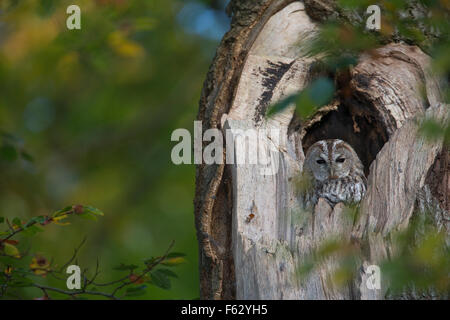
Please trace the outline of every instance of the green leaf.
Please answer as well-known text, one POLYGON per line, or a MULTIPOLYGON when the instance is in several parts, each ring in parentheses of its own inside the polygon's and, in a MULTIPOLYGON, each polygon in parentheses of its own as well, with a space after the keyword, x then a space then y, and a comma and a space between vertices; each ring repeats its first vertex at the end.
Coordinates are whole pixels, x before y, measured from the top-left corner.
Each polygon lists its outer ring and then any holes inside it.
POLYGON ((148 286, 144 284, 142 285, 132 287, 128 287, 126 291, 128 293, 135 292, 143 290, 145 290, 147 287, 148 286))
POLYGON ((9 162, 14 162, 18 157, 18 153, 15 147, 11 145, 6 144, 0 147, 0 158, 1 158, 9 162))
POLYGON ((317 250, 316 255, 317 253, 317 258, 321 259, 330 257, 333 254, 344 248, 344 244, 338 241, 335 241, 331 239, 323 242, 317 250))
POLYGON ((26 228, 22 233, 27 236, 32 236, 39 232, 43 232, 43 229, 40 227, 36 225, 32 225, 32 226, 26 228))
POLYGON ((329 79, 324 77, 321 77, 316 80, 312 82, 308 89, 310 97, 317 108, 325 105, 329 103, 333 97, 334 93, 334 86, 333 82, 329 79))
POLYGON ((4 242, 3 245, 3 250, 6 255, 17 258, 20 258, 20 253, 18 249, 13 245, 10 244, 6 242, 4 242))
POLYGON ((172 252, 167 255, 167 259, 172 258, 185 257, 186 255, 186 254, 178 252, 172 252))
POLYGON ((122 263, 122 264, 117 267, 113 268, 115 270, 123 271, 130 270, 130 271, 134 270, 138 268, 138 266, 134 265, 126 265, 122 263))
POLYGON ((128 297, 135 296, 139 296, 145 294, 146 292, 147 285, 139 285, 141 286, 133 287, 127 287, 125 295, 128 297))
POLYGON ((4 223, 5 219, 4 217, 0 217, 0 223, 4 223))
POLYGON ((297 100, 299 96, 299 94, 294 94, 287 97, 279 102, 268 108, 268 110, 266 114, 266 117, 270 117, 275 114, 281 112, 285 109, 292 104, 296 103, 297 100))
POLYGON ((47 18, 48 17, 54 12, 57 7, 56 2, 57 4, 57 1, 51 0, 42 0, 40 1, 40 5, 37 9, 38 13, 43 17, 47 18))
POLYGON ((178 278, 177 274, 171 270, 169 269, 160 269, 156 270, 168 276, 169 277, 178 278))
POLYGON ((86 211, 95 215, 102 216, 104 216, 104 213, 100 210, 91 206, 84 206, 84 208, 86 211))
POLYGON ((132 297, 141 296, 147 293, 146 292, 145 290, 144 290, 139 291, 130 293, 126 293, 126 295, 124 296, 128 297, 132 297))
POLYGON ((167 290, 171 288, 171 283, 169 277, 165 274, 159 270, 155 270, 157 271, 151 272, 150 277, 150 283, 151 283, 160 288, 167 290))
POLYGON ((28 153, 24 151, 21 152, 21 157, 25 160, 29 161, 30 162, 34 162, 34 160, 32 156, 28 153))
POLYGON ((16 219, 15 217, 12 221, 13 224, 19 227, 22 227, 22 223, 21 219, 16 217, 16 219))
POLYGON ((183 257, 179 256, 177 257, 169 258, 163 261, 161 264, 171 267, 172 266, 176 266, 185 263, 186 261, 183 257))
POLYGON ((33 286, 33 282, 32 280, 25 277, 14 277, 10 283, 8 284, 12 287, 31 287, 33 286))
POLYGON ((295 102, 297 112, 301 118, 305 119, 311 116, 316 109, 328 104, 333 98, 335 89, 332 80, 324 77, 320 77, 312 82, 311 84, 299 93, 289 96, 268 109, 266 116, 269 117, 274 114, 282 111, 295 102))
POLYGON ((303 280, 304 279, 306 278, 314 268, 316 265, 314 261, 310 259, 307 259, 297 267, 296 272, 297 277, 298 277, 303 280))
POLYGON ((443 138, 447 145, 450 140, 450 122, 444 123, 440 123, 433 119, 428 119, 424 121, 423 122, 419 130, 419 131, 426 139, 431 140, 437 140, 443 138))
POLYGON ((54 217, 72 210, 72 206, 68 206, 64 208, 55 212, 54 212, 52 216, 54 217))
POLYGON ((46 221, 46 217, 44 216, 37 216, 30 219, 30 220, 26 222, 27 223, 23 226, 25 229, 27 228, 34 223, 42 223, 46 221))
POLYGON ((76 215, 84 219, 95 221, 97 221, 97 217, 88 212, 86 212, 76 215))

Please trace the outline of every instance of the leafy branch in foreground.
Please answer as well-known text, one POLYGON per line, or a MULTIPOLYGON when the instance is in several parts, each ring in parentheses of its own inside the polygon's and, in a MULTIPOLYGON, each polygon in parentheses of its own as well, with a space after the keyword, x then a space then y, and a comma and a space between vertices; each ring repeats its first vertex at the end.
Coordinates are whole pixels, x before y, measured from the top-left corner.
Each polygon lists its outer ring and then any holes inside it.
MULTIPOLYGON (((40 289, 44 295, 41 299, 50 299, 50 292, 56 293, 74 299, 83 299, 83 296, 101 296, 109 299, 118 300, 124 298, 130 298, 142 295, 146 293, 147 284, 151 284, 164 289, 170 289, 171 285, 170 278, 177 278, 176 273, 169 269, 159 267, 162 266, 175 266, 184 262, 183 254, 170 252, 173 246, 174 242, 172 242, 166 252, 161 256, 154 258, 145 261, 142 270, 138 272, 136 271, 139 267, 135 265, 126 265, 122 264, 114 269, 128 272, 126 275, 116 280, 104 283, 95 281, 100 273, 98 261, 97 262, 95 272, 91 277, 87 276, 87 269, 82 272, 82 285, 80 289, 76 290, 65 290, 58 288, 41 285, 33 282, 31 286, 40 289), (103 291, 99 291, 97 287, 108 288, 108 290, 103 291)), ((62 275, 63 268, 58 271, 48 271, 51 275, 55 276, 55 274, 62 275)), ((78 248, 71 260, 75 259, 78 248)), ((64 265, 70 264, 70 261, 64 265)))
POLYGON ((98 296, 110 299, 119 299, 127 297, 133 297, 144 294, 148 284, 154 285, 163 289, 171 289, 171 278, 176 278, 177 274, 168 268, 178 265, 185 262, 183 253, 171 252, 173 241, 162 256, 153 257, 144 261, 144 265, 140 268, 136 265, 128 265, 122 264, 114 269, 121 271, 127 271, 126 275, 116 280, 105 283, 98 282, 97 279, 100 273, 98 260, 93 274, 89 277, 87 268, 80 272, 81 285, 79 289, 69 290, 49 286, 39 283, 35 278, 46 278, 48 275, 57 280, 62 281, 66 285, 66 268, 73 263, 76 263, 77 255, 85 242, 85 238, 75 250, 70 259, 60 267, 50 261, 44 255, 37 254, 32 257, 31 262, 27 267, 17 264, 29 253, 20 251, 17 247, 20 241, 12 239, 20 234, 31 236, 44 230, 40 227, 53 223, 66 226, 70 223, 61 221, 73 215, 82 217, 87 219, 96 220, 97 216, 104 216, 101 211, 90 206, 74 205, 55 212, 52 216, 37 216, 24 223, 18 217, 10 221, 0 216, 0 224, 6 223, 8 230, 0 233, 0 264, 2 268, 0 272, 0 297, 20 297, 21 292, 17 295, 16 291, 25 288, 38 288, 44 295, 37 300, 46 300, 57 297, 65 296, 71 299, 82 299, 86 296, 98 296), (104 291, 99 291, 97 287, 108 288, 104 291))

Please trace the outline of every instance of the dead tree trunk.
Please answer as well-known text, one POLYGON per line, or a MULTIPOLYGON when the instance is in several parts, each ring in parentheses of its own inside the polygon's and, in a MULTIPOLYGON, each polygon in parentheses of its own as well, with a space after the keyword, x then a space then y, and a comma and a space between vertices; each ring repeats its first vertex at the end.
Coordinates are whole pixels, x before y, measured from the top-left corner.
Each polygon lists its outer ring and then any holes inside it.
MULTIPOLYGON (((384 299, 385 290, 368 290, 364 285, 364 268, 385 258, 393 250, 383 237, 390 231, 407 225, 420 197, 429 204, 432 195, 443 210, 449 210, 449 156, 442 142, 426 142, 417 135, 417 119, 424 116, 447 119, 449 106, 440 103, 439 83, 428 73, 429 57, 416 46, 392 43, 378 49, 375 54, 360 57, 358 64, 349 73, 346 94, 339 94, 332 104, 321 109, 306 123, 296 124, 293 105, 268 121, 264 116, 268 106, 305 87, 314 75, 312 69, 315 59, 300 56, 299 43, 317 30, 318 24, 311 19, 311 9, 299 1, 285 0, 236 1, 229 6, 233 16, 231 29, 224 37, 204 84, 198 117, 205 130, 209 128, 230 129, 233 133, 251 128, 268 130, 264 149, 278 165, 275 174, 261 174, 261 166, 233 164, 201 165, 197 166, 195 208, 200 254, 201 298, 209 299, 384 299), (300 199, 292 182, 302 171, 305 150, 314 142, 326 138, 340 138, 350 143, 363 161, 368 177, 368 191, 362 203, 358 221, 350 223, 344 218, 343 205, 339 204, 332 209, 325 201, 320 200, 313 214, 302 214, 300 199), (368 239, 369 245, 361 265, 361 274, 352 287, 335 288, 325 281, 327 270, 334 267, 331 263, 320 268, 302 283, 295 276, 295 267, 329 235, 337 235, 357 243, 360 238, 368 239), (281 130, 280 139, 273 139, 269 131, 274 128, 281 130)), ((225 149, 224 157, 237 151, 225 149)), ((315 1, 306 1, 307 6, 315 1)))

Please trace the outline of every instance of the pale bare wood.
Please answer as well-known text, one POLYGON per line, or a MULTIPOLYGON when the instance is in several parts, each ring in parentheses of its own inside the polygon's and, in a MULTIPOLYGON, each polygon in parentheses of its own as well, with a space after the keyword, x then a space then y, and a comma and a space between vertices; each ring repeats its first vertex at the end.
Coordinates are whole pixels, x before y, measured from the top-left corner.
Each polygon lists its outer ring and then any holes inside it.
MULTIPOLYGON (((408 223, 421 189, 426 188, 425 181, 428 172, 442 148, 442 141, 424 142, 417 134, 417 120, 425 115, 445 119, 448 115, 448 106, 441 104, 439 84, 427 69, 431 59, 417 47, 403 44, 390 44, 361 57, 358 64, 350 72, 351 97, 338 96, 332 105, 323 108, 298 130, 289 130, 294 113, 293 105, 271 119, 265 119, 264 114, 269 105, 306 86, 314 59, 302 57, 298 45, 317 29, 317 25, 306 15, 302 2, 280 1, 274 4, 267 0, 268 9, 257 8, 267 22, 251 37, 251 41, 236 50, 237 57, 245 56, 240 69, 213 90, 206 105, 221 118, 213 120, 224 130, 231 130, 233 139, 237 138, 239 130, 256 129, 264 130, 279 129, 281 134, 279 141, 268 132, 261 146, 279 166, 275 174, 267 174, 267 166, 234 164, 201 169, 200 173, 206 183, 197 186, 208 191, 204 196, 199 188, 196 193, 202 200, 200 227, 200 237, 205 245, 200 249, 211 253, 202 256, 201 263, 209 272, 203 276, 202 288, 212 298, 232 297, 242 299, 383 299, 388 284, 384 283, 381 290, 368 290, 365 284, 367 278, 363 271, 369 265, 385 259, 390 248, 383 238, 388 232, 405 227, 408 223), (301 199, 292 181, 301 173, 304 159, 302 141, 314 138, 315 125, 327 121, 327 115, 340 110, 344 104, 353 117, 367 117, 378 128, 384 144, 382 150, 377 150, 369 171, 369 183, 367 195, 361 205, 361 214, 357 222, 349 221, 342 203, 332 208, 325 201, 320 200, 313 213, 302 210, 301 199), (360 277, 346 287, 337 287, 327 280, 338 264, 333 258, 318 268, 305 281, 296 277, 296 268, 330 236, 349 242, 369 241, 369 255, 362 260, 360 277), (228 104, 220 94, 228 89, 234 93, 228 104), (279 5, 282 11, 271 11, 279 5), (231 229, 219 222, 230 223, 231 229), (248 220, 249 214, 254 214, 254 219, 248 220), (233 86, 224 88, 224 82, 233 86), (264 15, 271 12, 270 18, 264 15)), ((354 139, 367 139, 358 130, 358 125, 353 118, 351 128, 354 139)), ((207 115, 209 111, 205 108, 200 114, 207 115)), ((224 158, 234 150, 227 149, 224 158)))
MULTIPOLYGON (((301 211, 295 187, 291 182, 301 172, 303 157, 298 140, 288 134, 288 126, 293 115, 293 107, 289 108, 271 120, 264 119, 263 114, 267 106, 305 86, 309 68, 313 60, 292 56, 296 51, 290 48, 302 41, 302 34, 291 24, 298 24, 313 31, 315 26, 304 13, 300 3, 295 2, 272 17, 260 34, 250 52, 241 75, 235 98, 229 113, 223 120, 225 129, 237 130, 277 128, 281 130, 281 141, 275 142, 275 148, 266 147, 279 162, 278 172, 271 176, 262 175, 259 166, 232 164, 233 198, 233 244, 237 299, 346 299, 355 298, 349 287, 339 288, 332 285, 329 279, 338 262, 329 259, 304 282, 296 278, 296 269, 304 258, 330 237, 350 240, 353 222, 347 219, 342 205, 331 208, 324 201, 320 201, 313 214, 301 211), (254 212, 256 217, 247 223, 247 217, 254 212), (263 100, 269 90, 271 97, 270 101, 263 100), (273 33, 283 36, 274 38, 273 33)), ((384 126, 389 134, 396 132, 378 155, 371 169, 368 195, 362 206, 363 216, 367 215, 369 230, 375 229, 373 225, 376 216, 382 235, 394 228, 406 224, 414 207, 416 193, 423 185, 426 174, 440 149, 442 143, 426 144, 416 136, 417 126, 410 118, 424 112, 428 103, 435 103, 440 95, 434 79, 429 76, 427 68, 429 60, 418 48, 404 45, 392 44, 378 50, 370 56, 362 56, 360 62, 352 71, 352 89, 356 94, 364 97, 372 111, 380 115, 384 126), (426 87, 426 97, 420 97, 422 84, 426 87), (407 122, 400 132, 395 131, 407 122)), ((386 244, 377 237, 370 241, 375 252, 369 261, 362 261, 363 266, 378 262, 385 257, 386 244)), ((363 273, 358 298, 381 298, 384 290, 368 292, 364 288, 365 275, 363 273)), ((365 220, 359 230, 367 231, 365 220)), ((362 236, 355 231, 354 237, 362 236)), ((443 117, 441 105, 439 116, 443 117)))

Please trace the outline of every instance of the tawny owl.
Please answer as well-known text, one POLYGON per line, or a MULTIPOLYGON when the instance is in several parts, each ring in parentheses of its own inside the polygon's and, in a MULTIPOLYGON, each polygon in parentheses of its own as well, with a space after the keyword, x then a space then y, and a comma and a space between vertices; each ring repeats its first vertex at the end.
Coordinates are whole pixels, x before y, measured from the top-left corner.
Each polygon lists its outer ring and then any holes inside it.
POLYGON ((333 206, 339 202, 350 203, 356 203, 361 201, 366 191, 366 180, 363 169, 363 165, 353 148, 347 143, 338 139, 330 139, 317 141, 307 151, 304 164, 304 171, 312 180, 312 185, 306 193, 305 203, 307 207, 313 207, 317 202, 319 198, 324 198, 333 206))

